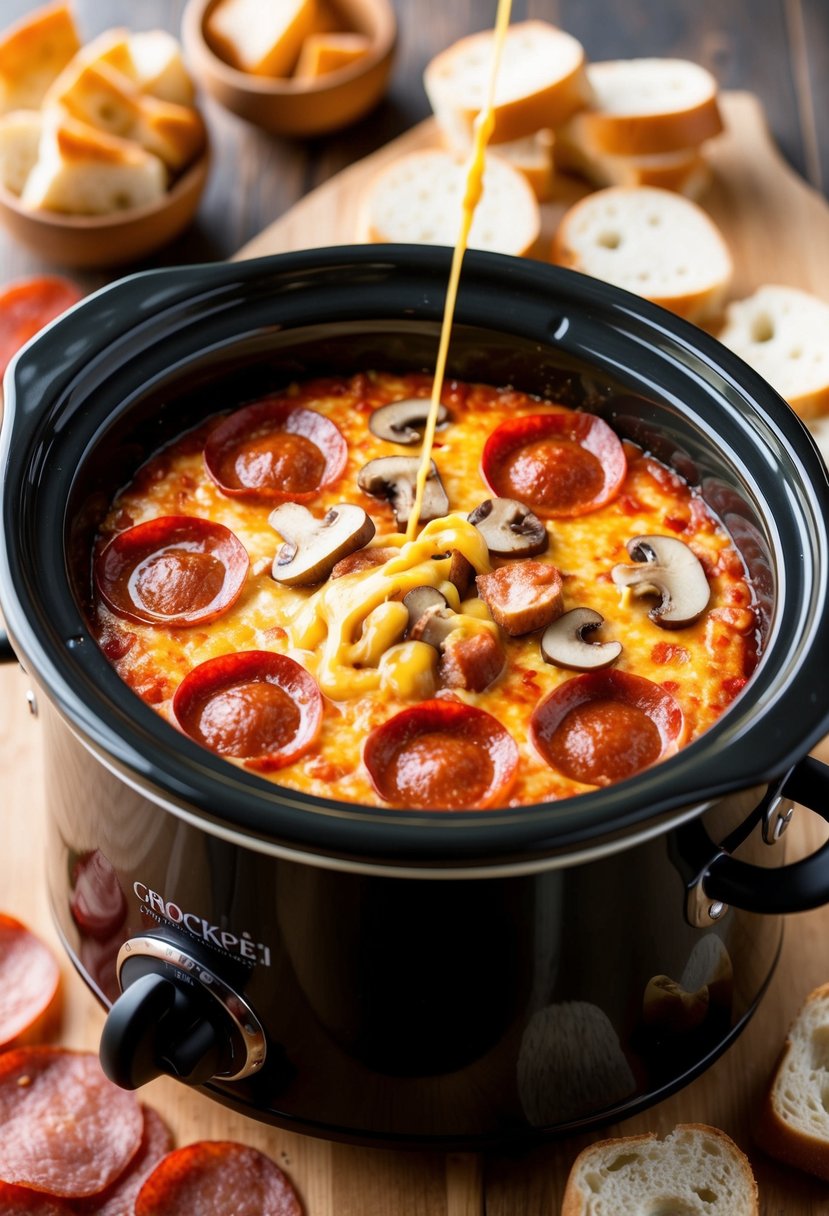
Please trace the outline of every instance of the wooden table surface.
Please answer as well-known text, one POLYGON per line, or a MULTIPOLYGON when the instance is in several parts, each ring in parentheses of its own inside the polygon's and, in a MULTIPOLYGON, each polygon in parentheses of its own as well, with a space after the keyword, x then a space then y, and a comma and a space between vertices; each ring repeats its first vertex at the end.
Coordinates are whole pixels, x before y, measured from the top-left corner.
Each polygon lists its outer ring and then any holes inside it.
MULTIPOLYGON (((749 89, 762 99, 775 140, 792 166, 819 191, 829 191, 829 0, 533 0, 514 0, 514 17, 536 16, 555 21, 581 39, 591 59, 646 55, 689 56, 713 70, 725 88, 749 89)), ((404 1154, 333 1145, 262 1127, 164 1079, 149 1087, 148 1099, 169 1119, 180 1141, 228 1136, 257 1145, 290 1171, 302 1190, 308 1216, 528 1216, 556 1216, 569 1162, 589 1137, 518 1155, 404 1154)), ((428 109, 421 83, 423 65, 434 52, 462 34, 492 24, 496 0, 395 0, 400 24, 400 45, 390 93, 373 115, 341 135, 302 144, 268 137, 208 101, 204 104, 214 150, 214 168, 195 226, 147 266, 227 259, 311 189, 427 116, 428 109)), ((751 1148, 750 1113, 787 1020, 810 985, 829 978, 826 943, 829 915, 824 911, 790 919, 789 933, 810 944, 809 964, 795 975, 786 953, 773 985, 780 999, 764 1005, 740 1042, 707 1076, 656 1109, 609 1131, 627 1133, 652 1127, 663 1133, 679 1120, 718 1122, 750 1152, 761 1183, 763 1216, 828 1216, 829 1187, 772 1164, 751 1148)), ((0 672, 0 909, 30 916, 52 941, 42 880, 42 827, 38 814, 39 728, 25 713, 25 677, 9 668, 0 672), (26 816, 26 831, 12 831, 9 820, 26 816)), ((85 37, 115 25, 179 30, 183 0, 72 0, 85 37)), ((65 962, 67 999, 59 1038, 71 1046, 93 1046, 102 1015, 65 962)), ((0 284, 50 267, 30 251, 14 245, 0 229, 0 284)), ((35 0, 0 0, 0 26, 37 7, 35 0)), ((814 847, 817 836, 810 822, 797 827, 800 848, 814 847)), ((102 274, 74 275, 89 289, 106 281, 102 274)))

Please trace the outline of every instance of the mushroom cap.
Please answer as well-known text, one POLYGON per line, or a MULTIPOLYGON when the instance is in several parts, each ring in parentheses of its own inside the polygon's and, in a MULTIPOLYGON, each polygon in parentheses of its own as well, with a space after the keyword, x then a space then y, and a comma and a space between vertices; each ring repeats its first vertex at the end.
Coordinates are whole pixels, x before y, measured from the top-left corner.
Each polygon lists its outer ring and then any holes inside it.
MULTIPOLYGON (((398 528, 404 528, 408 523, 414 501, 420 458, 412 456, 390 456, 374 459, 363 466, 358 475, 358 484, 362 490, 371 496, 391 501, 398 528)), ((435 462, 431 460, 419 522, 425 523, 448 514, 449 500, 440 478, 435 462)))
POLYGON ((498 557, 534 556, 544 552, 548 548, 549 538, 545 526, 531 510, 518 500, 502 497, 495 497, 484 501, 468 515, 468 521, 474 525, 482 535, 491 554, 498 557))
POLYGON ((409 624, 405 636, 410 640, 419 640, 439 649, 446 638, 457 626, 456 614, 451 610, 445 596, 437 589, 427 584, 411 589, 402 600, 409 613, 409 624))
MULTIPOLYGON (((375 409, 369 419, 369 428, 374 435, 381 439, 403 445, 412 445, 421 441, 423 429, 427 421, 431 403, 430 399, 425 397, 400 400, 375 409)), ((445 406, 439 404, 437 416, 437 426, 445 425, 450 418, 445 406)))
POLYGON ((272 565, 272 578, 286 586, 309 586, 319 583, 329 576, 336 563, 344 557, 368 544, 375 534, 375 525, 363 508, 349 503, 338 504, 330 509, 320 521, 307 508, 297 503, 283 503, 270 513, 268 522, 282 537, 284 542, 277 551, 272 565))
POLYGON ((613 567, 610 575, 617 586, 631 589, 635 595, 658 595, 661 601, 649 611, 649 618, 663 628, 678 628, 689 625, 698 619, 706 609, 710 598, 710 587, 702 565, 687 544, 677 538, 660 535, 646 535, 633 538, 626 543, 627 551, 636 564, 620 563, 613 567))
POLYGON ((619 658, 623 648, 620 642, 599 643, 586 641, 583 633, 599 628, 604 622, 603 616, 595 610, 581 606, 565 613, 547 627, 541 639, 541 650, 545 661, 570 670, 583 671, 595 670, 609 666, 619 658))

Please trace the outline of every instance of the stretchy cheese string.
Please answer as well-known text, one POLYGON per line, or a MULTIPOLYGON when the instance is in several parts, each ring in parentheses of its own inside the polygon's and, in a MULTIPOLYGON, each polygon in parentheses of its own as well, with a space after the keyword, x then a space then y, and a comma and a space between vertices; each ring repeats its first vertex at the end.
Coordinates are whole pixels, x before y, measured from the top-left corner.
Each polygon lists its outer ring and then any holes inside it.
POLYGON ((421 513, 426 482, 430 471, 432 450, 436 428, 462 262, 475 212, 483 191, 484 153, 494 126, 495 88, 511 12, 511 0, 499 0, 494 31, 492 62, 485 104, 476 118, 473 131, 473 143, 468 165, 459 236, 455 245, 448 285, 429 411, 424 432, 421 459, 417 477, 414 503, 407 526, 406 535, 408 541, 414 540, 421 513))

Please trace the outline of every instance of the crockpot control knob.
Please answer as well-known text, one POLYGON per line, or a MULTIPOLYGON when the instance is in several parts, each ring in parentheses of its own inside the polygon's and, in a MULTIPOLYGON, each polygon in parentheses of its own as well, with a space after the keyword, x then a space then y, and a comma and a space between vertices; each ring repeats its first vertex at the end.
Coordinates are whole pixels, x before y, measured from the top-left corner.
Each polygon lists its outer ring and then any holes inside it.
POLYGON ((150 937, 129 940, 118 953, 118 977, 122 992, 107 1016, 99 1048, 103 1070, 118 1086, 134 1090, 160 1074, 168 1074, 195 1086, 211 1080, 239 1080, 259 1070, 265 1058, 265 1033, 247 1003, 198 960, 165 939, 150 937))

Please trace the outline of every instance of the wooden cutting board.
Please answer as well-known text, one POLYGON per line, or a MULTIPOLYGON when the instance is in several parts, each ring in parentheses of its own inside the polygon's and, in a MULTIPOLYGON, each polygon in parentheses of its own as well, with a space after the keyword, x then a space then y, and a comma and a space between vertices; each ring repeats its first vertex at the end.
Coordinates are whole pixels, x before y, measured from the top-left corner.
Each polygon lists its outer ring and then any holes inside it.
MULTIPOLYGON (((589 1138, 573 1139, 520 1155, 424 1154, 368 1150, 319 1141, 265 1127, 231 1112, 171 1081, 159 1080, 141 1095, 169 1121, 180 1144, 203 1138, 235 1138, 262 1149, 288 1170, 300 1189, 310 1216, 557 1216, 569 1164, 589 1138)), ((784 1037, 787 1024, 808 990, 829 979, 829 908, 789 918, 781 963, 758 1013, 738 1043, 697 1082, 649 1112, 607 1130, 610 1136, 653 1129, 663 1134, 678 1122, 699 1121, 715 1124, 733 1135, 750 1155, 761 1186, 763 1216, 828 1216, 829 1187, 769 1162, 751 1143, 750 1114, 784 1037)), ((736 261, 735 294, 742 295, 767 280, 829 293, 829 206, 787 168, 769 139, 759 102, 745 93, 725 97, 728 132, 710 146, 715 179, 704 202, 726 235, 736 261)), ((43 811, 39 777, 41 740, 37 721, 26 711, 26 678, 17 670, 0 669, 0 908, 23 918, 54 947, 63 964, 65 1001, 56 1040, 71 1047, 95 1049, 104 1016, 63 957, 50 919, 43 875, 43 811)), ((243 257, 354 241, 362 186, 380 166, 403 152, 433 143, 437 134, 427 121, 310 194, 239 253, 243 257)), ((815 817, 800 809, 789 835, 790 857, 815 849, 824 837, 815 817)), ((545 206, 545 230, 549 236, 563 207, 583 191, 571 182, 562 200, 545 206)))

